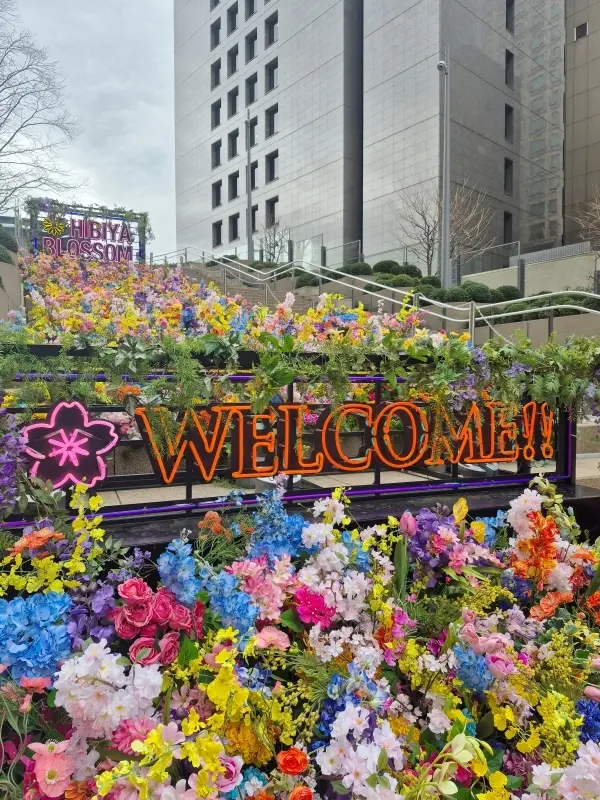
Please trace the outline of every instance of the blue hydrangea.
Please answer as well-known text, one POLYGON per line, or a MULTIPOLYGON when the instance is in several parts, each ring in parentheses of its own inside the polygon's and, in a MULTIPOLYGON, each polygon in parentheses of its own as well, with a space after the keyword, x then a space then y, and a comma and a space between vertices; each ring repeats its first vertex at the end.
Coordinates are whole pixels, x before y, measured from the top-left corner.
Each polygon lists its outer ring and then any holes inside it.
POLYGON ((518 600, 525 601, 530 599, 532 595, 532 583, 526 579, 514 575, 511 570, 506 570, 503 574, 501 580, 501 585, 512 593, 518 600))
POLYGON ((0 662, 9 666, 11 676, 16 682, 22 677, 52 677, 57 670, 58 662, 68 657, 71 651, 71 642, 65 622, 71 608, 71 599, 68 595, 52 592, 44 594, 33 594, 26 598, 18 597, 10 601, 0 598, 0 662))
POLYGON ((272 559, 288 554, 293 557, 302 549, 302 531, 306 524, 304 518, 299 515, 288 515, 285 509, 279 491, 264 492, 259 498, 259 509, 253 514, 254 531, 250 541, 248 551, 251 558, 267 555, 272 559))
POLYGON ((250 766, 245 769, 242 774, 242 782, 238 787, 229 794, 235 794, 235 796, 239 796, 239 792, 241 792, 242 796, 252 796, 257 793, 256 788, 258 786, 266 786, 269 782, 267 776, 254 766, 250 766))
POLYGON ((231 627, 237 630, 244 636, 255 624, 258 614, 258 608, 252 601, 250 595, 238 589, 238 579, 232 574, 222 571, 210 579, 206 586, 210 599, 210 608, 219 618, 222 627, 231 627))
POLYGON ((349 553, 349 562, 351 566, 361 571, 365 572, 369 570, 371 565, 371 558, 368 552, 362 549, 362 540, 355 541, 353 540, 349 531, 344 531, 342 534, 342 541, 349 553))
POLYGON ((490 549, 495 548, 498 529, 504 526, 506 514, 503 511, 499 511, 495 517, 477 517, 476 521, 485 523, 485 532, 483 544, 490 549))
POLYGON ((587 699, 582 699, 577 702, 576 706, 577 710, 583 717, 583 724, 579 734, 581 741, 585 743, 591 740, 597 743, 600 742, 600 706, 597 702, 587 699))
POLYGON ((158 570, 162 584, 173 593, 179 602, 192 606, 201 587, 201 582, 196 575, 196 566, 192 554, 192 548, 189 543, 181 539, 177 539, 170 543, 167 548, 158 559, 158 570))
POLYGON ((486 665, 485 656, 477 654, 467 647, 456 645, 453 650, 457 661, 457 674, 459 678, 467 688, 479 694, 490 688, 494 680, 486 665))

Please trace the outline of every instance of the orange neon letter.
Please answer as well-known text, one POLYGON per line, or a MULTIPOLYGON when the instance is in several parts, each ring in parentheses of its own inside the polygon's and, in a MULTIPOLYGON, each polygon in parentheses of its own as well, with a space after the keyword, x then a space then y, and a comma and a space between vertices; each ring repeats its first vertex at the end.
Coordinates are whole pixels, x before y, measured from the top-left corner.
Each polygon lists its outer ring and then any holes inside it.
POLYGON ((424 462, 428 466, 440 465, 446 463, 441 457, 442 453, 447 454, 449 463, 454 464, 464 461, 466 463, 484 463, 489 460, 484 453, 482 419, 477 403, 473 402, 464 421, 458 430, 454 428, 452 421, 447 411, 443 409, 439 412, 438 423, 435 427, 435 431, 438 435, 431 445, 431 457, 424 462))
POLYGON ((404 402, 396 402, 389 404, 383 404, 376 409, 377 414, 373 428, 373 446, 378 457, 385 465, 398 470, 409 468, 421 460, 428 446, 429 440, 429 431, 427 417, 421 408, 415 404, 404 402), (390 434, 391 421, 396 414, 403 417, 404 445, 400 455, 394 448, 390 434))
MULTIPOLYGON (((276 451, 276 435, 273 427, 277 418, 275 411, 271 407, 263 414, 249 416, 241 412, 242 407, 238 406, 239 416, 234 435, 232 439, 232 465, 237 464, 236 470, 232 472, 232 477, 236 479, 259 477, 271 477, 277 474, 279 461, 276 451), (264 450, 272 456, 267 466, 258 466, 258 450, 264 450), (267 423, 270 428, 265 432, 259 432, 257 428, 258 423, 267 423)), ((249 410, 250 406, 244 408, 249 410)))
POLYGON ((314 453, 314 460, 309 462, 305 461, 303 455, 304 443, 303 439, 304 427, 304 414, 310 412, 310 408, 303 404, 284 404, 276 406, 279 415, 278 430, 279 447, 282 464, 282 471, 289 475, 309 475, 322 473, 324 466, 324 456, 322 452, 314 453))
POLYGON ((324 421, 322 428, 322 446, 326 459, 335 468, 347 472, 361 472, 370 469, 372 457, 372 451, 370 447, 362 458, 348 458, 344 453, 341 447, 340 434, 340 428, 345 417, 351 414, 357 414, 365 417, 369 428, 373 423, 373 407, 367 404, 355 403, 348 403, 343 405, 338 409, 328 414, 324 421))

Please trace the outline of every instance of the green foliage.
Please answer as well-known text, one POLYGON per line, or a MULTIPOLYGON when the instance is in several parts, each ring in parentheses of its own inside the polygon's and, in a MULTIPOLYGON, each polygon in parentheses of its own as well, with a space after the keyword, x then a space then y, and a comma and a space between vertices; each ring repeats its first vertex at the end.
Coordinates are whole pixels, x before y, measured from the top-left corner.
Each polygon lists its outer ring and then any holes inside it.
POLYGON ((501 302, 505 299, 502 294, 498 289, 490 289, 490 302, 496 303, 500 303, 501 302))
POLYGON ((373 271, 375 274, 380 273, 384 273, 391 274, 394 268, 398 268, 400 266, 398 262, 391 260, 384 260, 376 263, 373 267, 373 271))
POLYGON ((0 225, 0 246, 2 246, 12 253, 18 253, 18 245, 17 241, 14 236, 13 236, 0 225))
MULTIPOLYGON (((378 283, 384 286, 392 286, 392 282, 393 276, 388 273, 374 273, 374 280, 378 283)), ((364 287, 366 291, 374 292, 376 293, 384 291, 382 288, 371 283, 367 283, 364 287)))
POLYGON ((467 293, 469 300, 479 303, 487 303, 491 302, 491 293, 489 287, 482 283, 466 281, 462 285, 462 287, 467 293))
POLYGON ((392 274, 400 274, 407 275, 420 280, 423 276, 421 272, 418 267, 407 262, 405 262, 401 265, 396 265, 391 269, 392 274))
POLYGON ((497 287, 496 291, 500 293, 503 300, 514 300, 518 299, 522 297, 521 293, 517 287, 509 285, 504 285, 497 287))
POLYGON ((371 275, 373 274, 373 270, 369 264, 364 262, 357 262, 359 263, 345 265, 340 270, 349 275, 354 275, 358 276, 371 275))
POLYGON ((439 276, 435 275, 429 276, 422 276, 420 284, 422 285, 433 286, 431 287, 441 288, 441 282, 439 276))
POLYGON ((13 263, 11 254, 7 248, 0 243, 0 262, 11 264, 13 263))
POLYGON ((319 286, 319 280, 318 276, 313 274, 307 273, 302 273, 296 279, 296 285, 295 283, 297 289, 304 287, 312 287, 319 286))
POLYGON ((590 297, 583 299, 582 306, 586 308, 591 310, 600 311, 600 296, 592 298, 590 297))
POLYGON ((405 274, 395 274, 393 273, 391 277, 392 278, 391 285, 399 287, 407 288, 413 287, 417 285, 418 281, 415 277, 405 274))
POLYGON ((470 300, 469 294, 465 288, 461 286, 454 286, 446 290, 443 300, 446 302, 459 302, 466 301, 470 300))

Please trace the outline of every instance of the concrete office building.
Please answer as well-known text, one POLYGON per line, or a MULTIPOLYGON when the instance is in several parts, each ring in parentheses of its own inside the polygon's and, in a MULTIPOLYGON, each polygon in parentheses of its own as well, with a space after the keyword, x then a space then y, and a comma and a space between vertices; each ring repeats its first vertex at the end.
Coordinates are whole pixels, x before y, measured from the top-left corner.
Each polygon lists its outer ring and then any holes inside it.
POLYGON ((566 27, 567 43, 566 47, 565 170, 565 243, 572 243, 580 240, 576 222, 572 219, 575 208, 590 201, 600 187, 600 0, 566 0, 566 27))
POLYGON ((562 239, 564 44, 564 2, 558 0, 252 0, 175 0, 177 229, 178 247, 193 245, 222 252, 243 251, 246 239, 246 181, 245 114, 250 109, 252 209, 254 229, 278 218, 296 241, 315 237, 330 249, 360 238, 367 260, 399 246, 390 205, 401 202, 402 192, 415 185, 442 182, 443 81, 435 66, 449 45, 452 88, 452 181, 472 184, 488 195, 496 214, 490 236, 500 243, 521 239, 525 250, 555 246, 562 239))

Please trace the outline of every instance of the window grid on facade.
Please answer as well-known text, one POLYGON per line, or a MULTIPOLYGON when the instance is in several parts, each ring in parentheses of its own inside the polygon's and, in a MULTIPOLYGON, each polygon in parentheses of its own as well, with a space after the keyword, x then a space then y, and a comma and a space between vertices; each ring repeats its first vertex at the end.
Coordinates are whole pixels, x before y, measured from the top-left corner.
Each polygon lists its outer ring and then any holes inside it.
POLYGON ((265 206, 265 215, 266 227, 271 227, 277 222, 277 217, 279 198, 278 196, 267 200, 265 206))
POLYGON ((217 221, 212 224, 212 247, 218 247, 222 245, 222 221, 217 221))
POLYGON ((514 65, 515 55, 509 50, 505 50, 505 82, 508 87, 514 88, 514 65))
POLYGON ((239 170, 228 176, 228 200, 230 201, 239 198, 239 170))
POLYGON ((258 127, 258 118, 254 116, 249 122, 249 141, 250 147, 256 147, 258 139, 257 135, 258 127))
POLYGON ((248 63, 257 56, 257 47, 258 33, 257 29, 255 29, 245 36, 245 59, 246 63, 248 63))
POLYGON ((212 209, 216 208, 222 205, 222 179, 212 184, 212 209))
POLYGON ((228 114, 228 119, 237 114, 238 110, 239 87, 235 87, 229 91, 227 96, 228 114))
POLYGON ((514 110, 512 106, 508 104, 505 104, 505 139, 510 142, 514 142, 514 110))
POLYGON ((506 28, 510 33, 514 33, 515 25, 515 0, 506 0, 506 28))
POLYGON ((238 154, 239 130, 237 129, 228 134, 228 158, 231 159, 236 158, 238 154))
POLYGON ((221 165, 221 148, 222 144, 221 139, 217 141, 212 143, 211 148, 211 164, 213 169, 221 165))
POLYGON ((219 59, 211 65, 211 89, 216 88, 221 82, 221 59, 219 59))
POLYGON ((239 229, 240 213, 233 214, 229 218, 229 241, 231 242, 236 240, 240 238, 239 229))
POLYGON ((221 0, 210 0, 210 10, 213 10, 219 5, 220 1, 221 0))
POLYGON ((256 0, 245 0, 245 19, 247 20, 256 13, 256 0))
POLYGON ((508 244, 513 242, 513 217, 512 213, 508 212, 504 212, 503 227, 503 243, 508 244))
POLYGON ((220 41, 221 25, 221 19, 219 18, 212 23, 210 27, 210 43, 211 49, 215 48, 219 45, 220 41))
POLYGON ((238 25, 238 3, 234 2, 227 10, 227 34, 230 35, 237 29, 238 25))
POLYGON ((237 44, 229 50, 227 54, 228 77, 232 75, 237 71, 238 67, 238 46, 237 44))
POLYGON ((258 205, 253 205, 251 211, 251 229, 252 233, 257 232, 258 205))
POLYGON ((278 104, 275 105, 265 110, 265 138, 269 138, 277 133, 278 109, 278 104))
POLYGON ((256 190, 258 187, 258 183, 257 179, 258 173, 258 161, 253 161, 250 166, 250 186, 251 190, 256 190))
POLYGON ((265 67, 265 91, 267 92, 271 91, 277 87, 278 83, 278 60, 276 57, 274 60, 268 63, 265 67))
POLYGON ((265 182, 270 183, 278 178, 278 151, 275 151, 266 155, 265 162, 265 182))
POLYGON ((246 106, 248 106, 255 102, 257 98, 257 89, 258 77, 255 72, 253 75, 246 79, 245 88, 246 86, 246 106))
POLYGON ((577 41, 588 36, 588 23, 586 22, 579 25, 575 28, 575 41, 577 41))
POLYGON ((211 129, 218 127, 221 123, 221 101, 220 99, 211 104, 211 129))
POLYGON ((278 39, 278 13, 277 11, 265 20, 265 48, 266 48, 274 44, 278 39))
POLYGON ((509 195, 513 195, 513 185, 514 167, 514 163, 511 159, 505 158, 504 161, 504 193, 509 195))

